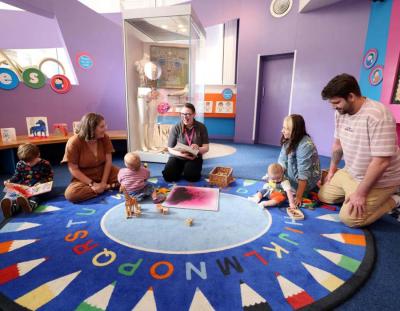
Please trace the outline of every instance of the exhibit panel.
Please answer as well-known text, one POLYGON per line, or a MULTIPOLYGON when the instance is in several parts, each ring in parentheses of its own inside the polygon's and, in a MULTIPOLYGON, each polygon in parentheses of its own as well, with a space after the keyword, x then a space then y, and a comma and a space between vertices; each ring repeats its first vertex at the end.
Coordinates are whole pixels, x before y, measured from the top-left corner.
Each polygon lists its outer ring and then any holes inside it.
POLYGON ((174 124, 180 122, 180 112, 185 102, 191 102, 196 108, 196 119, 203 122, 204 90, 204 64, 205 32, 192 10, 191 5, 178 5, 180 6, 130 10, 123 11, 124 23, 124 37, 126 90, 127 119, 128 137, 128 149, 139 153, 143 161, 158 162, 166 162, 169 156, 167 146, 169 131, 174 124))

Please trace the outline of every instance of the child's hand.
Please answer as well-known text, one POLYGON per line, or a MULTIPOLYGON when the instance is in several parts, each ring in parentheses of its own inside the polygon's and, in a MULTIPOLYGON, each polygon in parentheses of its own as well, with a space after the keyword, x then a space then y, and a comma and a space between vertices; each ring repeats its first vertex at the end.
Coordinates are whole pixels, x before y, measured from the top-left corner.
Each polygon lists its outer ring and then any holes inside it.
POLYGON ((5 187, 8 183, 9 185, 9 181, 7 180, 4 181, 4 185, 5 187))

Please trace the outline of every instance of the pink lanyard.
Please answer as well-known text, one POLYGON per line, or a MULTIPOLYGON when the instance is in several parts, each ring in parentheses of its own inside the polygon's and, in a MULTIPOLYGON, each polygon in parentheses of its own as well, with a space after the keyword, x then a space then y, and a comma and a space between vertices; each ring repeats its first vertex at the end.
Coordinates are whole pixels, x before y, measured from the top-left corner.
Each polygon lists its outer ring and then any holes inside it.
POLYGON ((185 127, 184 129, 185 137, 188 144, 188 146, 192 146, 191 145, 193 139, 194 133, 194 126, 191 131, 190 138, 189 137, 186 132, 187 132, 186 129, 185 127))

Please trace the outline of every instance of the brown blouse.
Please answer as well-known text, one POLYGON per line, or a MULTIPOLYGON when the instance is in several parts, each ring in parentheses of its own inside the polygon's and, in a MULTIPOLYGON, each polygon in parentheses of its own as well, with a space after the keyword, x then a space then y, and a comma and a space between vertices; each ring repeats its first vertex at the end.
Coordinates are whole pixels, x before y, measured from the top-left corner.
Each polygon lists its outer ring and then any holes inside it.
POLYGON ((96 178, 102 175, 106 159, 106 154, 114 153, 114 149, 111 140, 107 134, 102 138, 97 140, 97 156, 93 153, 88 144, 85 140, 80 138, 76 135, 73 136, 67 141, 64 157, 61 163, 65 163, 68 162, 77 165, 82 172, 83 173, 90 178, 96 178))

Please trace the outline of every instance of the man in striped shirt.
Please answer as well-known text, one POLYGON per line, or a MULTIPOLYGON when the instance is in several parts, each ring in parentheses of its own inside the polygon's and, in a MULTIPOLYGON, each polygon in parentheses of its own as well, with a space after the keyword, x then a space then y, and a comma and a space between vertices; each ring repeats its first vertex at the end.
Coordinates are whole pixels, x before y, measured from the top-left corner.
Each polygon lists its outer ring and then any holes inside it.
POLYGON ((395 194, 400 184, 400 153, 397 141, 396 122, 389 109, 382 104, 362 96, 358 83, 353 76, 346 74, 341 74, 332 79, 325 87, 321 93, 323 100, 328 100, 335 110, 335 131, 331 162, 329 172, 319 193, 320 200, 327 203, 336 203, 344 201, 339 214, 341 221, 351 227, 360 227, 370 224, 400 205, 400 196, 395 194), (345 167, 339 171, 337 167, 343 156, 345 163, 345 167))

